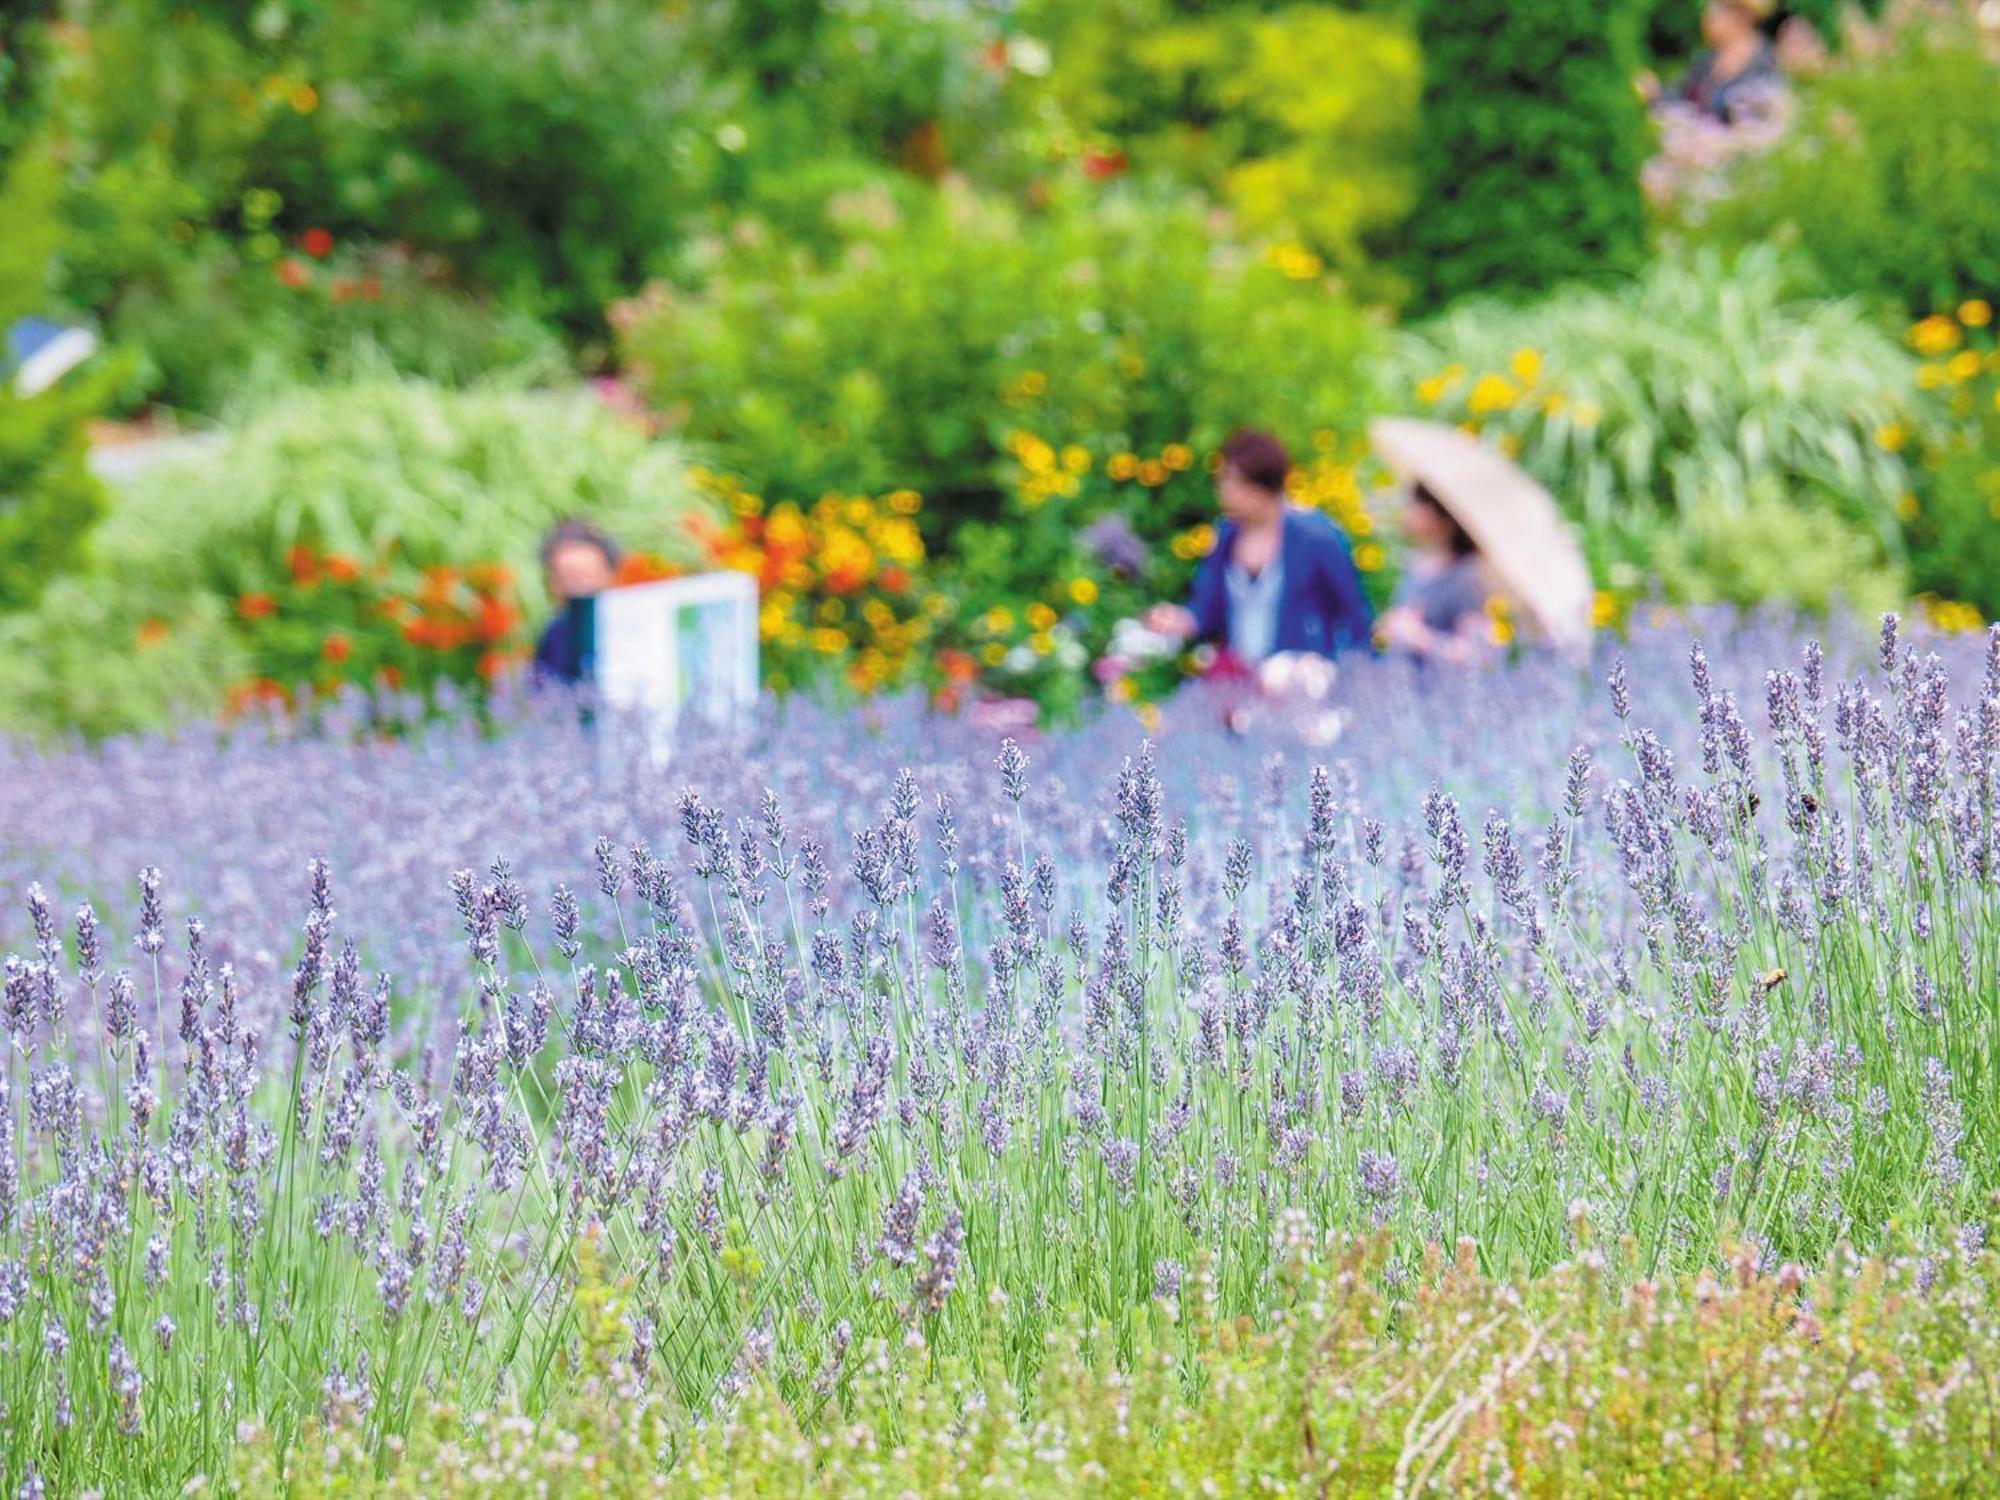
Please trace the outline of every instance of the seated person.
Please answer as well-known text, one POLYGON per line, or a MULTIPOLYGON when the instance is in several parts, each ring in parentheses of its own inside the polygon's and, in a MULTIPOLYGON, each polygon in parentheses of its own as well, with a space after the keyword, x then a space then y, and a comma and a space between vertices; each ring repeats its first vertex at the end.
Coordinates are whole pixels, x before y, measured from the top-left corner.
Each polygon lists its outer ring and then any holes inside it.
POLYGON ((559 610, 540 635, 534 658, 534 676, 538 682, 574 684, 584 679, 588 663, 583 660, 582 643, 574 640, 568 603, 576 599, 592 597, 613 585, 622 556, 616 543, 601 529, 573 518, 556 524, 542 541, 539 554, 548 593, 559 610))
POLYGON ((1696 56, 1686 74, 1662 93, 1659 102, 1682 104, 1723 125, 1741 125, 1762 118, 1785 87, 1775 52, 1760 28, 1772 9, 1771 0, 1710 0, 1703 11, 1702 32, 1707 48, 1696 56))
POLYGON ((1215 487, 1222 519, 1214 547, 1198 570, 1187 605, 1159 604, 1146 613, 1145 625, 1163 635, 1222 644, 1239 663, 1250 667, 1279 652, 1306 652, 1330 657, 1346 649, 1369 649, 1372 615, 1342 533, 1325 515, 1289 505, 1283 492, 1290 461, 1280 440, 1267 433, 1240 430, 1224 444, 1215 487))
POLYGON ((1493 590, 1475 541, 1441 499, 1421 481, 1412 486, 1403 513, 1403 530, 1412 548, 1390 607, 1382 616, 1378 633, 1389 651, 1424 661, 1468 662, 1483 654, 1491 638, 1486 609, 1493 590))

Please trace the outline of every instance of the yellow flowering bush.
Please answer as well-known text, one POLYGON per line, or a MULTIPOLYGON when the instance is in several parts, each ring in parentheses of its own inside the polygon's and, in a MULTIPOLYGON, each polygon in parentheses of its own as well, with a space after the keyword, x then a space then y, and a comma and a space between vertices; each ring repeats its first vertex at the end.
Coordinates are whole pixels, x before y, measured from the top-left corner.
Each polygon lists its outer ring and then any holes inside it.
POLYGON ((1996 339, 1994 299, 1977 296, 1915 322, 1908 331, 1910 346, 1922 358, 1915 375, 1927 407, 1927 422, 1877 434, 1877 441, 1909 454, 1914 472, 1897 511, 1910 554, 1912 577, 1934 622, 1946 628, 1977 628, 1984 618, 2000 617, 2000 339, 1996 339))
POLYGON ((907 488, 876 497, 828 492, 807 506, 786 499, 770 505, 732 476, 697 468, 690 476, 725 518, 719 523, 698 515, 688 522, 714 565, 755 576, 760 586, 759 627, 765 684, 778 691, 836 680, 864 693, 904 683, 921 661, 921 652, 945 600, 924 587, 925 548, 916 522, 922 499, 907 488))
POLYGON ((1390 384, 1406 409, 1484 435, 1548 486, 1580 530, 1597 580, 1625 598, 1662 579, 1691 598, 1780 599, 1818 605, 1837 592, 1872 598, 1901 594, 1898 521, 1911 488, 1907 451, 1926 418, 1913 373, 1941 386, 1968 372, 1960 330, 1920 329, 1938 353, 1921 366, 1857 306, 1803 296, 1776 253, 1761 249, 1728 262, 1711 255, 1662 260, 1630 286, 1604 291, 1574 287, 1524 307, 1472 304, 1402 337, 1389 361, 1390 384), (1771 526, 1830 545, 1791 550, 1755 544, 1758 531, 1771 526), (1727 560, 1726 577, 1701 577, 1717 560, 1727 560))

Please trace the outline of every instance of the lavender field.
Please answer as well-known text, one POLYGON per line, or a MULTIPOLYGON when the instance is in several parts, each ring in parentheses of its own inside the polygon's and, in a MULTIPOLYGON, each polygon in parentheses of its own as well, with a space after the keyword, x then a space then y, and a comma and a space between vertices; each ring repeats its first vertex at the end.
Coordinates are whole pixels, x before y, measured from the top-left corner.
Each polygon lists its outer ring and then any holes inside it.
MULTIPOLYGON (((1016 744, 892 700, 837 714, 789 700, 739 743, 704 744, 662 772, 545 705, 504 706, 498 733, 448 724, 401 742, 245 728, 65 749, 0 748, 0 929, 8 1052, 0 1118, 0 1355, 8 1494, 173 1494, 185 1486, 365 1493, 421 1449, 426 1493, 538 1492, 513 1459, 587 1388, 603 1451, 635 1444, 630 1494, 700 1481, 720 1433, 789 1433, 731 1451, 741 1492, 793 1493, 824 1435, 867 1429, 871 1468, 818 1482, 858 1494, 930 1441, 962 1464, 980 1432, 1062 1494, 1111 1481, 1063 1467, 1084 1450, 1017 1423, 1108 1369, 1196 1412, 1218 1326, 1297 1332, 1301 1298, 1353 1339, 1430 1328, 1441 1286, 1487 1288, 1466 1349, 1547 1294, 1591 1325, 1711 1272, 1787 1310, 1780 1334, 1818 1350, 1864 1257, 1967 1345, 1993 1318, 1985 1237, 2000 1119, 2000 634, 1914 637, 1714 620, 1643 628, 1582 670, 1536 659, 1474 675, 1364 662, 1339 683, 1346 731, 1324 746, 1281 719, 1226 734, 1214 699, 1184 693, 1149 742, 1126 715, 1016 744)), ((1819 1409, 1764 1393, 1771 1431, 1877 1420, 1884 1455, 1959 1450, 1983 1383, 1848 1405, 1842 1351, 1819 1409)), ((1539 1487, 1418 1407, 1382 1464, 1400 1489, 1539 1487)), ((1303 1467, 1366 1474, 1361 1424, 1307 1430, 1303 1467)), ((1464 1366, 1517 1380, 1561 1341, 1546 1333, 1464 1366)), ((1963 1349, 1904 1342, 1898 1369, 1949 1371, 1963 1349)), ((554 1492, 628 1493, 571 1463, 554 1492)))

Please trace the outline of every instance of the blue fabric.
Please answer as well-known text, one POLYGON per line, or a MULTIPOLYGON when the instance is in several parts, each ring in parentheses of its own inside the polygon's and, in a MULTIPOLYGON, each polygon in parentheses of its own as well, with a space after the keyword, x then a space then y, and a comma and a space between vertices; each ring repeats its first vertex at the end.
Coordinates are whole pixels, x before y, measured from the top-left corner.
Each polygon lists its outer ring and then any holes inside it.
MULTIPOLYGON (((1306 652, 1331 657, 1343 651, 1370 649, 1373 618, 1342 532, 1327 518, 1315 512, 1289 508, 1284 514, 1281 544, 1283 574, 1277 609, 1277 628, 1270 648, 1275 652, 1306 652)), ((1227 569, 1236 533, 1234 523, 1222 523, 1214 548, 1198 569, 1188 606, 1196 621, 1196 640, 1225 643, 1229 640, 1227 569)))
POLYGON ((1227 566, 1224 572, 1228 607, 1228 642, 1232 651, 1247 664, 1260 661, 1273 653, 1284 573, 1282 548, 1255 578, 1233 563, 1227 566))

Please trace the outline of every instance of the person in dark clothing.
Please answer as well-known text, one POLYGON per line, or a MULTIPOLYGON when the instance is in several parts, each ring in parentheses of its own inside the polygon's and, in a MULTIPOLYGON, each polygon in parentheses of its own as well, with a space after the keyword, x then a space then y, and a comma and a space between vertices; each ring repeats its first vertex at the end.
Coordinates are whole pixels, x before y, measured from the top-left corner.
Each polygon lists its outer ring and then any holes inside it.
POLYGON ((1695 57, 1687 73, 1664 92, 1663 102, 1677 102, 1697 110, 1724 125, 1739 125, 1753 120, 1770 108, 1774 96, 1783 91, 1783 78, 1775 51, 1761 29, 1772 8, 1768 0, 1710 0, 1703 13, 1702 32, 1708 48, 1695 57))
POLYGON ((622 552, 604 531, 580 520, 565 520, 556 525, 544 538, 539 553, 549 597, 559 608, 538 639, 534 660, 534 675, 538 681, 574 685, 585 678, 589 664, 583 642, 577 638, 570 601, 596 596, 615 582, 622 552))
POLYGON ((1372 615, 1342 532, 1323 515, 1288 505, 1283 488, 1290 464, 1282 442, 1268 433, 1240 430, 1224 444, 1215 487, 1223 519, 1212 551, 1200 566, 1187 605, 1161 604, 1149 611, 1144 622, 1159 634, 1223 645, 1239 663, 1250 667, 1279 652, 1305 652, 1329 657, 1370 647, 1372 615))
POLYGON ((1493 589, 1475 541, 1436 493, 1419 480, 1412 486, 1403 517, 1403 529, 1412 549, 1394 597, 1381 619, 1379 634, 1390 651, 1422 661, 1468 662, 1477 659, 1491 642, 1487 608, 1493 589))

